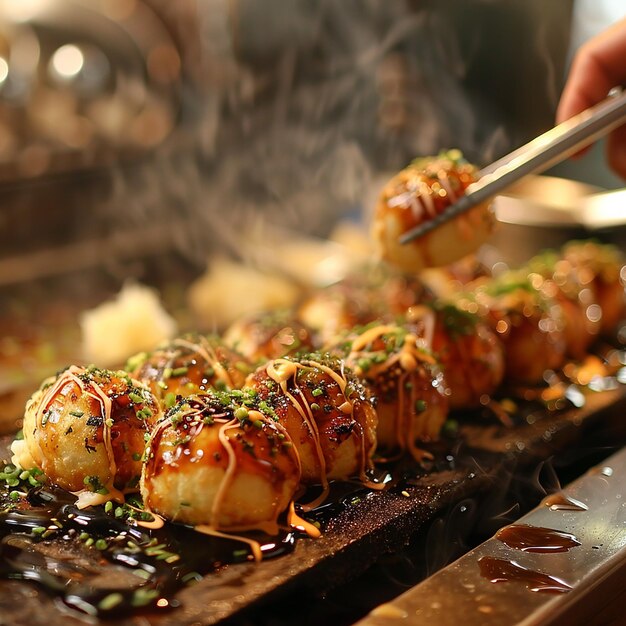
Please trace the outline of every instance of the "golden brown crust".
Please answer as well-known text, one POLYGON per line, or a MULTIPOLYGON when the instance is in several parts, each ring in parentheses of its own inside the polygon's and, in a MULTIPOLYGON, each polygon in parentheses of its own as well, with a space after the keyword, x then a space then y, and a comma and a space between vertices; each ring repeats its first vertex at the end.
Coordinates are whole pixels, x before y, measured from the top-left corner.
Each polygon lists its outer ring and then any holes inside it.
POLYGON ((183 397, 212 389, 237 389, 243 386, 246 376, 252 369, 248 360, 221 341, 218 337, 195 334, 187 334, 173 340, 150 353, 143 353, 129 359, 127 367, 133 377, 148 384, 157 398, 164 402, 167 408, 172 407, 179 395, 183 397))
POLYGON ((56 377, 45 382, 27 404, 24 421, 24 439, 31 457, 51 482, 74 492, 85 490, 118 497, 117 490, 137 490, 141 466, 141 459, 145 445, 144 435, 149 432, 160 416, 160 408, 149 389, 123 372, 71 366, 56 377))
POLYGON ((366 481, 365 471, 371 467, 376 441, 376 412, 363 386, 344 366, 343 361, 320 355, 305 355, 297 359, 291 358, 276 359, 259 368, 248 380, 247 384, 258 393, 259 398, 270 406, 291 437, 300 457, 302 469, 302 482, 306 484, 320 484, 326 489, 330 479, 346 479, 356 475, 366 481))
POLYGON ((381 258, 406 271, 417 271, 426 267, 437 267, 449 264, 475 251, 491 234, 495 222, 488 203, 483 203, 451 221, 445 223, 429 233, 404 245, 399 242, 400 235, 432 219, 462 196, 469 185, 476 180, 476 168, 463 160, 458 151, 449 151, 438 156, 421 159, 414 162, 391 179, 383 189, 376 207, 372 229, 372 233, 381 258))
MULTIPOLYGON (((203 394, 189 396, 168 412, 165 420, 157 426, 148 444, 141 485, 144 502, 149 509, 171 520, 197 525, 205 525, 217 530, 239 530, 255 528, 276 533, 278 516, 286 510, 300 482, 300 466, 297 454, 285 429, 270 415, 243 403, 244 396, 203 394)), ((251 404, 255 399, 249 395, 247 404, 251 404)))

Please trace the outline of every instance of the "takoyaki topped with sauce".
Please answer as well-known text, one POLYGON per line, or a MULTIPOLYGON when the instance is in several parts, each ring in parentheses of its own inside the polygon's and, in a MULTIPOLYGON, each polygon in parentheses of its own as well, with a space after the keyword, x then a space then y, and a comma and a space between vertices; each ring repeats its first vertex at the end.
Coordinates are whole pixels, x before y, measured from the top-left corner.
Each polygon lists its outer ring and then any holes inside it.
POLYGON ((289 434, 299 454, 304 484, 321 484, 323 488, 322 500, 325 496, 329 480, 359 477, 366 482, 366 472, 371 466, 376 444, 377 415, 368 392, 355 375, 347 368, 341 359, 314 353, 272 360, 258 369, 247 379, 247 385, 257 393, 260 401, 275 413, 276 418, 289 434))
POLYGON ((459 298, 458 305, 469 311, 484 316, 503 344, 505 357, 505 378, 510 382, 526 384, 539 384, 544 381, 544 371, 557 369, 564 364, 566 350, 563 311, 557 301, 542 290, 543 280, 533 281, 526 273, 510 271, 496 278, 475 285, 473 292, 467 292, 459 298))
POLYGON ((258 406, 256 394, 251 392, 211 393, 188 396, 168 411, 164 420, 157 425, 148 443, 141 483, 141 491, 147 508, 171 520, 194 525, 205 525, 214 530, 261 529, 273 534, 277 532, 277 517, 288 508, 300 482, 300 463, 297 452, 286 429, 270 409, 258 406))
POLYGON ((408 328, 396 324, 375 322, 367 326, 355 329, 337 343, 333 349, 344 356, 348 365, 365 380, 376 398, 376 408, 378 416, 377 439, 385 457, 391 452, 407 450, 419 461, 429 456, 417 443, 437 440, 448 413, 448 397, 449 391, 436 358, 423 334, 413 332, 408 328))
POLYGON ((310 352, 313 348, 312 332, 291 313, 284 311, 258 314, 235 322, 224 333, 224 342, 253 363, 285 356, 302 352, 310 352))
POLYGON ((444 224, 427 234, 406 244, 401 244, 399 239, 402 234, 434 218, 463 195, 469 185, 477 180, 477 169, 466 161, 458 150, 450 150, 437 156, 417 159, 389 181, 384 188, 377 203, 372 229, 373 237, 382 258, 408 272, 415 272, 427 267, 436 267, 449 264, 475 251, 491 234, 494 223, 494 217, 487 203, 479 204, 464 214, 444 224))
POLYGON ((40 468, 50 482, 73 492, 81 492, 79 505, 86 505, 113 499, 123 502, 123 492, 138 490, 142 456, 145 448, 145 435, 150 432, 162 415, 159 405, 149 388, 123 372, 73 366, 45 381, 27 403, 23 427, 24 439, 13 444, 14 462, 25 469, 40 468))
POLYGON ((244 383, 246 377, 252 368, 249 362, 242 356, 227 346, 216 336, 191 333, 170 341, 150 353, 141 353, 129 359, 126 367, 133 377, 148 384, 156 396, 169 408, 175 403, 178 396, 186 396, 211 389, 218 390, 240 388, 244 383))
POLYGON ((449 401, 451 409, 476 408, 494 393, 503 380, 505 370, 503 345, 497 335, 485 320, 478 315, 462 309, 453 301, 438 301, 426 307, 414 307, 406 314, 409 322, 418 323, 430 314, 434 316, 434 322, 430 322, 433 330, 430 344, 443 370, 446 381, 450 389, 449 401))

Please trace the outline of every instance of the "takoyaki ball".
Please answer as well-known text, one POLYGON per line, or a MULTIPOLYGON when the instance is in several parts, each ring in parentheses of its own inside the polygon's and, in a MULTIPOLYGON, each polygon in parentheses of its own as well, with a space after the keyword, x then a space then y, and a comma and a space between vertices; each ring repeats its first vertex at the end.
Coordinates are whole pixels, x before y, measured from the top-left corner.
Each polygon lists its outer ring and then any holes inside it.
POLYGON ((244 395, 235 398, 226 392, 188 396, 168 411, 165 418, 155 429, 148 443, 141 482, 141 492, 147 508, 169 520, 194 525, 206 525, 215 530, 260 529, 273 534, 277 532, 277 518, 289 505, 299 484, 300 474, 299 459, 286 431, 269 413, 252 408, 244 395))
POLYGON ((53 378, 46 380, 26 405, 23 428, 24 438, 14 449, 16 462, 23 467, 34 466, 40 468, 50 482, 72 492, 83 492, 81 503, 88 504, 113 498, 121 500, 123 491, 138 490, 142 456, 145 446, 145 436, 161 416, 158 403, 149 389, 123 372, 71 366, 53 378))
POLYGON ((432 301, 435 297, 431 289, 425 284, 423 280, 415 275, 408 275, 388 266, 379 264, 379 270, 370 272, 371 278, 370 296, 377 304, 376 310, 379 319, 384 317, 389 319, 404 315, 409 307, 422 303, 432 301))
POLYGON ((224 342, 253 363, 260 362, 302 352, 310 352, 313 348, 312 332, 292 314, 287 312, 267 312, 234 322, 226 331, 224 335, 224 342))
POLYGON ((563 313, 561 308, 555 300, 549 297, 539 288, 533 285, 529 277, 521 273, 509 272, 477 287, 469 300, 459 299, 459 306, 464 309, 484 315, 503 344, 505 359, 505 378, 508 382, 533 385, 543 383, 545 371, 560 368, 564 363, 566 346, 565 342, 563 313))
POLYGON ((427 268, 420 273, 420 277, 432 292, 434 296, 431 300, 438 298, 447 298, 452 297, 457 293, 465 288, 466 285, 480 278, 491 277, 491 270, 475 255, 470 255, 448 266, 433 268, 427 268))
POLYGON ((530 280, 549 295, 555 298, 563 310, 564 328, 567 355, 576 359, 582 359, 600 332, 601 320, 601 307, 597 304, 590 273, 577 271, 570 262, 562 258, 554 251, 548 250, 530 260, 527 265, 530 280))
POLYGON ((591 282, 597 302, 601 311, 601 333, 607 336, 613 336, 618 325, 626 314, 625 288, 626 284, 626 261, 620 250, 615 246, 608 244, 602 244, 592 241, 572 241, 565 245, 562 250, 563 259, 571 264, 580 275, 582 281, 591 282))
POLYGON ((421 337, 398 325, 374 323, 367 327, 355 330, 336 346, 337 350, 345 351, 346 362, 358 376, 363 378, 376 398, 376 409, 378 416, 377 438, 379 447, 386 453, 401 450, 408 450, 418 462, 429 456, 417 443, 437 440, 448 414, 449 392, 440 367, 426 341, 421 337))
POLYGON ((218 337, 210 335, 188 334, 170 341, 150 353, 141 353, 129 359, 126 367, 133 377, 148 384, 157 398, 168 408, 174 405, 178 396, 182 397, 212 389, 218 390, 240 388, 244 383, 246 377, 252 368, 249 362, 242 356, 224 344, 218 337))
POLYGON ((302 479, 303 484, 320 484, 326 488, 330 479, 345 479, 358 476, 365 480, 365 471, 371 467, 371 461, 376 445, 376 411, 365 388, 340 359, 314 353, 295 357, 288 357, 270 361, 256 370, 247 380, 247 386, 256 391, 262 406, 268 406, 288 432, 301 459, 302 479))
POLYGON ((503 346, 499 338, 486 322, 477 315, 461 309, 454 302, 438 302, 428 311, 424 312, 424 307, 415 307, 407 313, 407 321, 416 323, 430 314, 434 314, 433 332, 431 346, 443 370, 450 392, 449 400, 451 409, 462 409, 475 408, 481 405, 481 400, 492 395, 503 381, 505 371, 503 346))
POLYGON ((341 286, 333 286, 328 288, 321 289, 314 292, 305 299, 298 309, 298 316, 315 334, 315 343, 319 345, 325 344, 335 339, 344 328, 369 322, 375 315, 368 306, 364 307, 354 299, 350 298, 341 286))
POLYGON ((308 297, 299 308, 298 315, 306 325, 316 331, 319 345, 324 345, 335 341, 345 329, 365 325, 373 321, 384 318, 393 318, 406 312, 407 308, 418 303, 432 299, 432 294, 418 277, 404 275, 391 268, 379 265, 361 268, 359 272, 349 276, 340 282, 315 292, 308 297))
POLYGON ((464 214, 440 226, 429 233, 406 244, 401 244, 399 239, 402 234, 434 218, 463 195, 468 186, 477 180, 476 168, 463 159, 459 150, 451 150, 434 157, 417 159, 390 180, 383 189, 376 207, 372 229, 373 237, 381 257, 390 263, 408 272, 415 272, 427 267, 436 267, 449 264, 475 251, 491 234, 495 221, 488 203, 481 203, 464 214))

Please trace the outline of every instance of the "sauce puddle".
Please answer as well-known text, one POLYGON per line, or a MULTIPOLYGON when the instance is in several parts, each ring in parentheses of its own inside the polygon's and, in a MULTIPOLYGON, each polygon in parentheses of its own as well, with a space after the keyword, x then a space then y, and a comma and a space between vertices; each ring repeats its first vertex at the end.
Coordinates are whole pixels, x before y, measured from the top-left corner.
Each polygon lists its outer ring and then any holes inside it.
MULTIPOLYGON (((66 605, 89 615, 110 616, 136 610, 143 607, 165 609, 179 606, 174 596, 178 590, 227 564, 250 561, 250 550, 235 539, 217 538, 198 533, 191 527, 168 523, 161 529, 148 531, 107 513, 102 506, 77 509, 74 496, 62 490, 37 488, 29 491, 24 499, 11 509, 0 513, 0 577, 37 582, 51 594, 59 596, 66 605), (101 568, 103 558, 110 565, 105 569, 101 568)), ((292 550, 298 533, 282 529, 276 537, 259 532, 245 534, 258 542, 264 558, 279 556, 292 550)))
POLYGON ((575 547, 581 545, 574 535, 553 529, 522 524, 512 524, 501 529, 496 533, 495 538, 512 548, 525 552, 540 553, 553 553, 566 552, 575 547))
MULTIPOLYGON (((308 535, 297 528, 288 528, 287 521, 276 536, 257 531, 238 533, 234 537, 206 535, 189 526, 166 522, 162 528, 148 529, 117 515, 117 507, 93 506, 78 510, 75 496, 61 489, 42 486, 27 488, 22 484, 19 500, 11 502, 8 490, 0 489, 0 578, 33 581, 71 608, 92 616, 109 617, 135 612, 143 608, 162 611, 180 606, 174 595, 182 588, 231 564, 252 562, 251 548, 240 539, 249 539, 259 544, 263 559, 273 558, 293 551, 298 538, 308 535)), ((307 514, 303 523, 322 527, 337 514, 372 494, 361 482, 334 482, 330 483, 330 493, 325 503, 307 514)), ((374 478, 387 485, 392 479, 387 471, 381 471, 374 478)), ((306 502, 318 490, 311 486, 300 498, 306 502)), ((139 516, 142 512, 140 500, 128 499, 139 516)), ((295 513, 302 515, 300 507, 296 504, 295 513)))
POLYGON ((563 510, 576 511, 584 511, 588 510, 588 506, 585 504, 575 499, 560 492, 549 495, 543 500, 543 504, 548 507, 553 511, 563 510))
POLYGON ((563 581, 557 578, 544 573, 528 569, 511 560, 507 560, 486 556, 479 560, 480 573, 482 577, 488 579, 491 583, 496 583, 517 581, 525 584, 526 588, 533 592, 556 593, 565 593, 570 591, 572 587, 563 581))

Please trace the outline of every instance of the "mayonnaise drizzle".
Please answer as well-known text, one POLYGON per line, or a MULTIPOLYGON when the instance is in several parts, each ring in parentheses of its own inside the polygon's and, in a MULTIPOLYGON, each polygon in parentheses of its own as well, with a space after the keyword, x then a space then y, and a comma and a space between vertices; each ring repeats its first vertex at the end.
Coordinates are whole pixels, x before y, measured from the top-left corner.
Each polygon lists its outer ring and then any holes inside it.
POLYGON ((291 501, 288 511, 288 522, 289 526, 306 533, 308 535, 313 538, 319 538, 321 534, 320 530, 315 526, 306 520, 297 515, 295 511, 295 505, 293 501, 291 501))
MULTIPOLYGON (((455 164, 444 157, 443 159, 435 159, 421 166, 411 165, 401 172, 398 179, 392 179, 395 188, 386 202, 390 208, 398 207, 410 210, 412 217, 416 223, 435 217, 437 213, 436 197, 447 198, 451 204, 459 200, 460 194, 455 190, 454 181, 460 182, 460 193, 462 194, 463 185, 462 180, 462 173, 455 164)), ((472 233, 466 233, 470 223, 476 224, 475 215, 471 213, 466 216, 462 216, 456 221, 464 237, 472 233)), ((480 215, 476 217, 481 220, 480 215)))
POLYGON ((449 197, 451 202, 454 203, 458 198, 458 197, 454 190, 450 180, 447 173, 443 168, 438 171, 438 180, 443 188, 447 193, 449 197))
POLYGON ((260 543, 250 538, 243 536, 218 531, 217 529, 210 525, 197 525, 193 528, 198 532, 216 537, 240 541, 249 545, 255 561, 258 562, 262 560, 262 552, 260 543))
POLYGON ((232 389, 234 384, 232 379, 226 368, 222 364, 219 359, 215 350, 206 337, 199 337, 197 342, 189 341, 183 338, 178 338, 173 341, 173 345, 186 348, 193 352, 198 352, 215 372, 219 380, 232 389))
POLYGON ((394 325, 378 325, 380 326, 375 326, 366 330, 352 341, 351 350, 353 352, 358 352, 363 350, 368 345, 385 334, 397 332, 398 327, 394 325))
MULTIPOLYGON (((204 533, 244 541, 250 545, 256 560, 260 560, 261 556, 260 545, 256 541, 230 534, 230 531, 240 531, 257 529, 272 535, 277 534, 278 529, 277 519, 281 512, 278 507, 278 499, 274 503, 273 519, 259 522, 253 525, 229 526, 228 530, 229 534, 224 534, 224 529, 220 529, 220 521, 222 509, 228 491, 231 487, 237 468, 237 455, 228 436, 228 431, 241 428, 240 422, 236 419, 215 418, 214 424, 219 425, 218 437, 220 442, 227 453, 228 463, 223 477, 211 506, 211 518, 208 524, 197 525, 194 529, 204 533)), ((259 420, 283 434, 287 440, 291 441, 288 433, 284 426, 259 411, 250 410, 248 416, 251 421, 259 420)), ((152 451, 154 443, 158 446, 165 430, 172 426, 172 416, 162 421, 155 429, 148 443, 148 449, 152 451)), ((190 407, 180 419, 201 417, 203 408, 190 407)), ((292 456, 296 461, 300 474, 300 459, 294 447, 292 456)), ((200 421, 196 436, 205 425, 200 421)), ((155 515, 147 506, 147 511, 155 515)))
MULTIPOLYGON (((93 504, 113 500, 124 503, 124 494, 113 486, 117 471, 117 467, 111 441, 112 404, 111 400, 95 381, 90 377, 89 381, 90 391, 78 375, 90 374, 86 369, 72 365, 61 374, 54 383, 45 392, 36 412, 35 422, 37 427, 43 430, 45 426, 43 419, 44 415, 49 409, 50 404, 55 400, 57 394, 69 383, 75 383, 81 391, 99 403, 103 419, 102 425, 103 431, 103 443, 109 467, 109 476, 104 485, 109 494, 94 494, 91 498, 89 490, 82 490, 74 493, 81 494, 77 503, 78 508, 84 508, 93 504)), ((45 456, 39 438, 35 438, 40 451, 43 465, 45 465, 45 456)), ((46 469, 42 468, 45 474, 46 469)))
POLYGON ((381 363, 372 363, 365 373, 358 362, 370 352, 366 348, 385 335, 396 335, 403 329, 394 325, 382 325, 369 328, 353 340, 347 361, 354 364, 357 373, 373 380, 398 365, 400 369, 397 382, 397 406, 394 416, 393 428, 397 445, 402 450, 408 449, 417 462, 433 456, 416 446, 415 442, 420 434, 415 432, 417 423, 428 419, 428 415, 417 416, 414 409, 417 398, 415 385, 411 385, 410 397, 406 400, 406 382, 408 377, 418 370, 424 362, 431 364, 436 363, 429 350, 434 332, 434 312, 424 307, 421 318, 424 323, 423 335, 419 337, 412 333, 407 333, 400 348, 391 354, 381 363))
POLYGON ((310 368, 320 370, 336 382, 345 399, 337 408, 345 414, 351 416, 357 425, 360 442, 359 477, 362 482, 368 486, 373 485, 378 489, 378 484, 369 482, 366 475, 367 463, 367 445, 364 429, 354 417, 354 403, 345 396, 347 385, 343 361, 340 362, 341 372, 337 372, 331 368, 317 361, 306 359, 297 362, 282 358, 268 362, 266 370, 269 377, 280 386, 282 392, 297 411, 306 425, 313 438, 313 442, 320 469, 320 479, 323 492, 316 498, 302 507, 306 511, 312 510, 326 499, 330 490, 327 464, 322 445, 318 427, 311 407, 308 402, 304 401, 305 396, 298 386, 297 381, 297 374, 299 369, 310 368), (288 380, 293 380, 293 386, 299 391, 298 396, 304 400, 300 402, 287 388, 288 380))
POLYGON ((220 511, 227 491, 230 487, 237 468, 237 458, 227 433, 228 430, 238 429, 240 425, 238 420, 234 419, 221 425, 218 432, 219 439, 228 456, 228 464, 223 478, 218 489, 213 502, 211 514, 211 527, 219 528, 219 519, 220 511))
MULTIPOLYGON (((281 390, 300 415, 312 436, 320 468, 320 476, 322 488, 322 493, 314 500, 303 507, 306 511, 314 508, 326 499, 329 492, 329 484, 325 457, 322 449, 319 431, 310 406, 306 401, 300 403, 287 388, 287 382, 292 379, 295 387, 299 392, 300 397, 304 399, 304 395, 297 385, 297 371, 305 367, 305 363, 298 363, 284 359, 276 359, 267 363, 266 370, 269 377, 280 386, 281 390)), ((311 361, 307 361, 308 366, 312 368, 311 361)))

